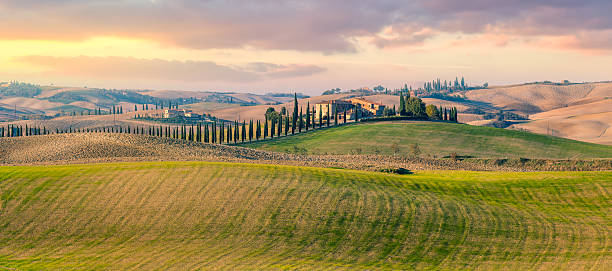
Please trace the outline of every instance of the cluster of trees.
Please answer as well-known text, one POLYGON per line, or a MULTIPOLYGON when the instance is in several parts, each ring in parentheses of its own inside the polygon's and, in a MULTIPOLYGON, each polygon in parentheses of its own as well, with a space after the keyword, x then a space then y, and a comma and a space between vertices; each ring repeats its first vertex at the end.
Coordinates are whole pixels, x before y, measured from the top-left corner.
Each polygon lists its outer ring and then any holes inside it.
POLYGON ((448 90, 446 91, 462 90, 466 90, 468 87, 465 82, 464 76, 463 78, 462 76, 460 80, 457 76, 454 81, 454 82, 450 80, 449 81, 445 80, 442 82, 440 78, 438 78, 429 82, 424 83, 423 89, 428 92, 437 91, 448 90))
POLYGON ((32 84, 14 81, 7 83, 0 83, 0 96, 11 96, 26 97, 30 98, 40 94, 42 90, 39 85, 32 84))
MULTIPOLYGON (((457 77, 453 80, 442 80, 438 78, 429 82, 425 82, 422 87, 414 88, 405 84, 401 88, 392 90, 381 85, 376 86, 371 90, 365 88, 343 91, 346 93, 350 92, 383 93, 397 95, 400 93, 405 93, 409 92, 419 94, 426 94, 426 95, 438 92, 443 92, 441 93, 465 90, 479 89, 488 87, 488 83, 485 83, 481 86, 468 86, 463 76, 462 78, 457 77)), ((341 93, 343 92, 339 87, 325 91, 322 95, 327 95, 341 93)))
POLYGON ((411 117, 418 119, 424 119, 441 120, 448 121, 457 122, 457 111, 456 107, 450 108, 437 107, 434 105, 426 105, 420 98, 416 97, 410 97, 410 93, 406 91, 406 96, 402 93, 400 93, 400 102, 398 115, 402 116, 406 116, 411 117))

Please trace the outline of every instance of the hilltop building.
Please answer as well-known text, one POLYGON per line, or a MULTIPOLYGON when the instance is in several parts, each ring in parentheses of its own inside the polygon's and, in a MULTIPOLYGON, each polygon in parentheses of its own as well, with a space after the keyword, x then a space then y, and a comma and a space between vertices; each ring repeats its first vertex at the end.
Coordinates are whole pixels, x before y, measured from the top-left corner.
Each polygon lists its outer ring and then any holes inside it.
POLYGON ((341 121, 346 110, 347 120, 354 120, 358 111, 360 118, 376 116, 382 116, 385 108, 385 105, 378 103, 369 101, 362 98, 354 98, 347 100, 335 100, 323 101, 315 105, 315 117, 319 118, 319 112, 322 117, 326 118, 329 111, 332 118, 335 114, 337 109, 339 118, 341 121))
POLYGON ((191 110, 183 109, 165 109, 163 113, 163 118, 173 118, 180 117, 196 119, 202 119, 203 115, 196 113, 191 110))
POLYGON ((359 105, 363 110, 368 112, 373 116, 382 116, 385 108, 385 105, 384 105, 380 103, 373 102, 366 100, 363 98, 352 98, 348 100, 355 105, 359 105))

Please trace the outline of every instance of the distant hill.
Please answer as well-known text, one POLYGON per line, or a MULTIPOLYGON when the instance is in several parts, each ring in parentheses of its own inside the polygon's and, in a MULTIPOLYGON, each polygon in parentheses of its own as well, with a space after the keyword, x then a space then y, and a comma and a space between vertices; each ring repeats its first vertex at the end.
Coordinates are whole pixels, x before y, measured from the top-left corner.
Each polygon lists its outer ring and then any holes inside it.
POLYGON ((311 154, 364 154, 410 155, 414 152, 413 147, 416 143, 421 155, 431 157, 448 157, 454 153, 459 156, 486 158, 547 158, 558 159, 581 158, 612 158, 612 146, 587 143, 556 137, 542 135, 526 132, 495 128, 446 123, 424 122, 381 122, 351 125, 319 130, 303 134, 266 141, 250 143, 243 146, 267 150, 292 152, 296 148, 304 149, 311 154))
MULTIPOLYGON (((544 83, 520 85, 468 91, 464 94, 468 99, 488 103, 502 110, 506 110, 529 116, 532 121, 515 124, 510 128, 524 129, 538 133, 554 135, 589 142, 607 144, 612 144, 612 107, 609 101, 612 97, 612 83, 605 82, 603 83, 585 83, 568 85, 544 83)), ((489 123, 474 119, 471 124, 484 124, 489 123)))
MULTIPOLYGON (((123 106, 125 110, 132 110, 136 104, 140 106, 144 104, 152 105, 157 104, 191 104, 195 103, 222 104, 237 106, 267 104, 276 104, 291 101, 292 97, 280 95, 261 95, 244 93, 218 92, 202 92, 171 90, 124 90, 78 87, 40 86, 31 84, 15 82, 0 83, 0 121, 28 118, 33 114, 40 115, 53 116, 75 112, 80 113, 94 110, 100 108, 107 111, 114 106, 123 106), (3 115, 3 108, 13 108, 17 106, 17 115, 13 109, 12 114, 8 111, 3 115)), ((232 106, 217 106, 213 108, 226 108, 232 106)))

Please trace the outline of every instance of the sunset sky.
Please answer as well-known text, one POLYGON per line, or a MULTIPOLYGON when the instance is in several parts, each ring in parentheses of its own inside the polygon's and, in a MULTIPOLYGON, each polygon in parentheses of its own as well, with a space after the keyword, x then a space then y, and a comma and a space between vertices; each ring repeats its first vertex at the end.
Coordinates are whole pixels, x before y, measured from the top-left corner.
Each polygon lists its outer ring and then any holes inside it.
POLYGON ((492 85, 546 80, 597 81, 612 79, 612 0, 416 0, 412 1, 384 0, 301 1, 245 0, 224 1, 166 0, 0 0, 0 81, 16 80, 44 84, 121 88, 142 88, 255 92, 259 93, 296 91, 313 94, 335 87, 346 89, 381 85, 395 89, 406 83, 416 85, 433 78, 450 79, 463 75, 470 84, 488 82, 492 85))

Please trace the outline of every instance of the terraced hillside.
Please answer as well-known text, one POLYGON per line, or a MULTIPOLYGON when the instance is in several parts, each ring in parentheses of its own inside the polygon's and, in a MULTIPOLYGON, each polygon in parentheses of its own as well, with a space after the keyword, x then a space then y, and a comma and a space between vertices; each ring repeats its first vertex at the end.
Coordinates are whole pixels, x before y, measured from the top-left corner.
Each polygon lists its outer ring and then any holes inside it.
POLYGON ((364 153, 371 154, 410 154, 415 143, 417 144, 421 155, 443 157, 455 153, 461 156, 486 157, 514 157, 563 159, 574 158, 612 158, 612 146, 593 144, 566 139, 518 131, 458 124, 427 122, 380 122, 345 126, 315 131, 303 134, 247 144, 243 146, 269 150, 290 152, 297 148, 307 150, 308 153, 321 154, 327 153, 332 154, 364 153))
POLYGON ((611 172, 579 172, 531 173, 421 172, 407 176, 344 170, 262 165, 194 162, 157 162, 55 166, 1 167, 0 176, 0 267, 8 269, 212 269, 487 269, 503 270, 546 269, 603 270, 612 264, 612 180, 611 172))

